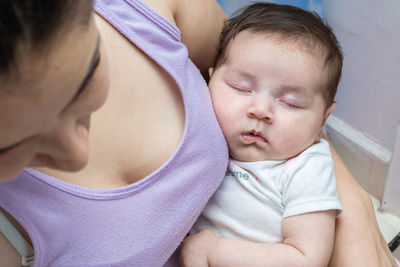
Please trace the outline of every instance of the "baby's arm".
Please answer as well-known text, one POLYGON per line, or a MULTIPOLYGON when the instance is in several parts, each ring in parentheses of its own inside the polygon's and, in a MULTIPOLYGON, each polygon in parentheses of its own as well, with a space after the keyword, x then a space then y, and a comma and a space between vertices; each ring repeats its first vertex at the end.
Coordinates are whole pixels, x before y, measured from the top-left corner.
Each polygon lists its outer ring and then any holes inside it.
POLYGON ((283 266, 305 266, 310 267, 315 266, 319 267, 323 266, 327 266, 332 252, 334 237, 336 210, 329 210, 309 213, 288 217, 283 220, 282 227, 283 243, 259 243, 242 240, 225 238, 219 238, 213 234, 210 230, 204 230, 197 233, 186 238, 183 243, 181 253, 181 262, 183 266, 265 266, 263 267, 272 266, 276 267, 283 266))

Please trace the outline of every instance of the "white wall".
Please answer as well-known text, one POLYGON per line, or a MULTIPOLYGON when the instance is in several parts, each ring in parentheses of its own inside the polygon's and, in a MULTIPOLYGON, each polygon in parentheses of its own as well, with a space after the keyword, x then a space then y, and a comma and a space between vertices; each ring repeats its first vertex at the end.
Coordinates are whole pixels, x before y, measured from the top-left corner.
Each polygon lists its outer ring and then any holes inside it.
POLYGON ((335 130, 331 131, 332 142, 336 144, 341 155, 353 174, 368 191, 380 200, 385 199, 387 207, 399 211, 400 207, 399 195, 400 181, 400 172, 393 174, 394 164, 400 164, 392 159, 399 127, 397 127, 400 113, 400 0, 323 0, 323 13, 325 18, 334 30, 344 50, 345 58, 342 78, 336 99, 338 103, 338 107, 333 114, 342 124, 350 126, 356 134, 365 137, 351 141, 345 136, 346 141, 340 142, 334 138, 338 136, 335 130), (389 168, 391 169, 390 179, 386 181, 389 168))
POLYGON ((392 161, 389 170, 382 203, 382 207, 393 211, 400 215, 400 118, 398 122, 398 127, 395 148, 393 154, 392 161))
POLYGON ((336 98, 339 105, 334 114, 348 124, 362 132, 390 151, 393 151, 397 127, 397 119, 400 113, 400 0, 323 0, 323 13, 328 22, 333 28, 344 50, 345 58, 342 81, 336 98))

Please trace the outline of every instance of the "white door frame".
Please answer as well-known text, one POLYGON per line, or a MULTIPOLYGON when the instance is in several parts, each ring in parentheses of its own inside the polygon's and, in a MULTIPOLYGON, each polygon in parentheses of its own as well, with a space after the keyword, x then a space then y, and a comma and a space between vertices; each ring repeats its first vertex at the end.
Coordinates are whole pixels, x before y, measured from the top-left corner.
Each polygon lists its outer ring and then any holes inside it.
POLYGON ((396 137, 394 150, 392 154, 392 158, 390 163, 389 168, 382 204, 382 208, 385 209, 390 210, 400 215, 400 117, 398 121, 396 137))

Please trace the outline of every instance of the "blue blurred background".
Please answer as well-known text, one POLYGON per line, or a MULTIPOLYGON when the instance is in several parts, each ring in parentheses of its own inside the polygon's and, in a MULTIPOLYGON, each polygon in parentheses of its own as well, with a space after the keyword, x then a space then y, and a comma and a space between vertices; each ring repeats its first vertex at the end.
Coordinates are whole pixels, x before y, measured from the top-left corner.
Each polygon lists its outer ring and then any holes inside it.
MULTIPOLYGON (((262 1, 265 2, 270 2, 274 3, 281 4, 293 5, 307 10, 311 10, 317 12, 321 17, 322 15, 322 0, 274 0, 272 1, 262 1)), ((229 16, 237 10, 241 8, 254 2, 256 2, 253 0, 217 0, 221 6, 228 15, 229 16)))

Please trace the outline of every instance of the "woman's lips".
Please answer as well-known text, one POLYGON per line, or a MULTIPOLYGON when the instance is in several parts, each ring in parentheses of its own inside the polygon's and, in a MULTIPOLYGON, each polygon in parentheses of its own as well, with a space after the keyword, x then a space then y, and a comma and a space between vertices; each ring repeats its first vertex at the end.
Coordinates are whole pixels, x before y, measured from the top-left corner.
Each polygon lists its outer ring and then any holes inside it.
POLYGON ((250 133, 245 133, 241 135, 245 143, 249 143, 249 144, 257 142, 266 142, 266 139, 259 134, 257 133, 248 132, 250 133))

